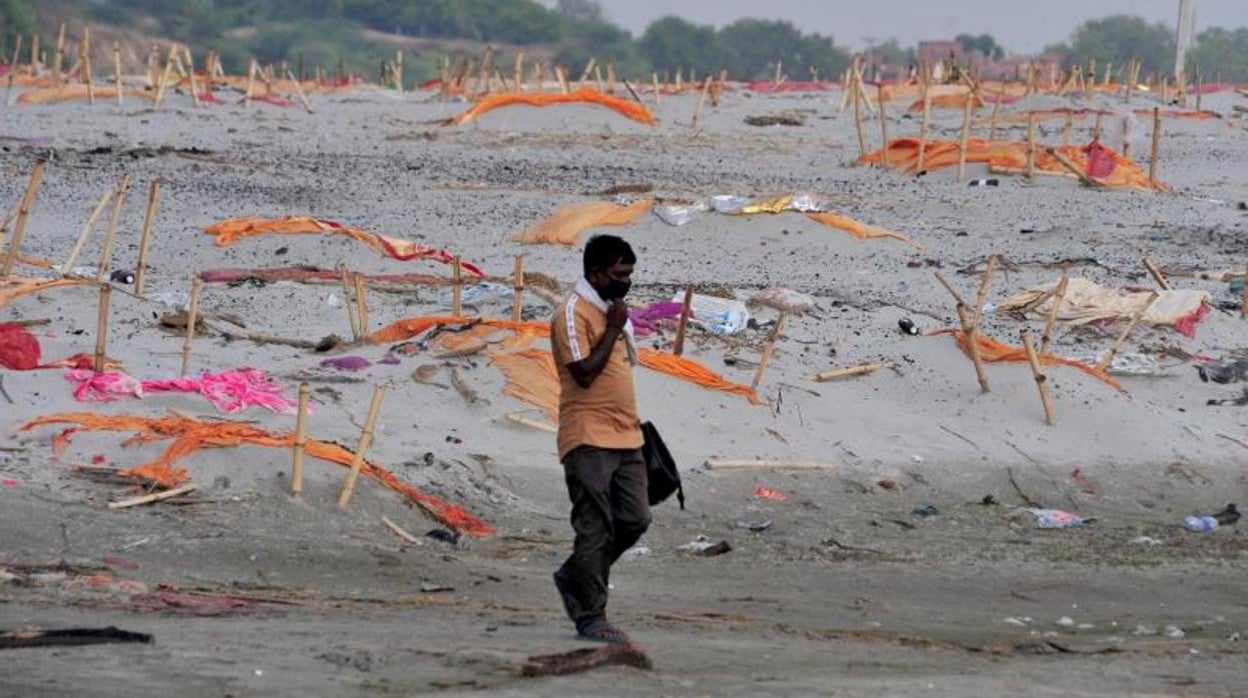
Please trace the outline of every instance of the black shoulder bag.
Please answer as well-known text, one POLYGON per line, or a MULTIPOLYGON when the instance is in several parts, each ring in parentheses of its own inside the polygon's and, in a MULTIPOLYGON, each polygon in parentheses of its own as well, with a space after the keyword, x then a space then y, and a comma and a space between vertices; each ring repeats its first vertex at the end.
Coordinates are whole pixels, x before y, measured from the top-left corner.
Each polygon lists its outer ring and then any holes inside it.
POLYGON ((685 510, 683 489, 680 475, 675 462, 654 425, 650 422, 643 422, 640 426, 644 439, 642 451, 647 467, 649 504, 653 506, 663 502, 675 492, 681 509, 685 510))

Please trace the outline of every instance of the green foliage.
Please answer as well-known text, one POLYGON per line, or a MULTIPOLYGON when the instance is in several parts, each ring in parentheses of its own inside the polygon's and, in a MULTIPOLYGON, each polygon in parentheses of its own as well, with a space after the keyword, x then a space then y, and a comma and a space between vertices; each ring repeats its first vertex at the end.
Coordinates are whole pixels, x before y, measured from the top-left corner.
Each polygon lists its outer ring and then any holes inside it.
POLYGON ((965 50, 976 52, 987 58, 998 60, 1003 59, 1007 51, 989 34, 982 34, 977 36, 969 34, 960 34, 954 39, 961 44, 965 50))
POLYGON ((887 40, 880 44, 873 47, 872 51, 874 61, 878 64, 898 65, 905 66, 913 61, 913 55, 911 50, 901 47, 896 37, 887 40))
MULTIPOLYGON (((3 33, 3 41, 5 46, 12 46, 18 34, 25 34, 31 32, 35 25, 35 17, 31 6, 27 0, 0 0, 0 29, 3 33)), ((12 55, 5 58, 6 63, 12 55)))
POLYGON ((1195 49, 1188 54, 1189 68, 1199 71, 1206 82, 1213 81, 1220 72, 1222 81, 1241 82, 1248 81, 1248 27, 1242 27, 1232 31, 1222 28, 1211 28, 1198 34, 1195 49))
POLYGON ((848 56, 834 46, 832 38, 817 34, 803 35, 791 22, 751 19, 742 19, 722 29, 718 34, 719 44, 725 56, 725 66, 734 77, 745 79, 772 77, 778 60, 792 79, 806 79, 805 71, 811 67, 818 69, 823 76, 838 73, 848 64, 848 56))
POLYGON ((714 27, 697 25, 675 16, 666 16, 651 23, 638 41, 638 49, 643 57, 656 69, 693 69, 703 73, 719 70, 725 63, 725 57, 714 27))
POLYGON ((1144 74, 1155 71, 1172 72, 1175 52, 1174 31, 1163 23, 1149 24, 1143 18, 1127 15, 1116 15, 1085 22, 1073 32, 1069 45, 1069 56, 1073 61, 1082 62, 1094 57, 1099 64, 1111 62, 1116 66, 1125 66, 1131 59, 1140 59, 1144 74))

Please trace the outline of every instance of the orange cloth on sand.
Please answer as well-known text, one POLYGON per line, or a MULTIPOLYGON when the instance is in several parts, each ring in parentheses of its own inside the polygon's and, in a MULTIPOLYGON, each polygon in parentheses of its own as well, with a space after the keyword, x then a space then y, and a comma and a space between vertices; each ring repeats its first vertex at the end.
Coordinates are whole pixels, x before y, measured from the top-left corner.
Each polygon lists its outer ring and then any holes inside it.
POLYGON ((499 368, 506 378, 505 394, 533 405, 543 410, 553 422, 558 420, 560 387, 558 375, 551 352, 537 349, 527 349, 513 353, 493 352, 489 354, 490 361, 499 368))
POLYGON ((510 239, 525 244, 557 244, 573 246, 579 243, 581 234, 592 228, 600 226, 622 226, 631 224, 639 217, 651 209, 654 201, 648 198, 639 200, 625 206, 606 201, 594 201, 561 207, 548 217, 529 228, 513 235, 510 239))
MULTIPOLYGON (((1025 141, 1015 141, 971 139, 968 143, 966 162, 1024 171, 1027 165, 1027 145, 1025 141)), ((1096 180, 1106 186, 1142 190, 1166 190, 1165 184, 1150 182, 1145 170, 1137 163, 1102 145, 1102 152, 1114 159, 1115 168, 1109 175, 1096 180)), ((927 140, 925 145, 923 166, 925 170, 932 171, 957 165, 959 146, 958 141, 927 140)), ((891 140, 888 144, 888 159, 890 167, 912 172, 917 171, 919 138, 907 137, 891 140)), ((1035 169, 1046 172, 1063 173, 1069 172, 1053 156, 1038 148, 1035 159, 1035 169)), ((1064 156, 1086 172, 1088 156, 1078 144, 1055 148, 1064 156)), ((878 150, 859 159, 861 164, 883 164, 883 150, 878 150)))
MULTIPOLYGON (((1025 347, 1008 345, 981 334, 977 336, 981 359, 991 363, 1001 362, 1018 363, 1028 361, 1025 347)), ((1064 365, 1073 367, 1121 391, 1126 392, 1119 382, 1099 368, 1071 359, 1063 358, 1046 353, 1037 355, 1042 365, 1064 365)), ((966 333, 958 328, 947 328, 927 333, 932 335, 941 334, 952 334, 962 350, 969 358, 971 355, 970 346, 966 333)))
POLYGON ((866 224, 833 212, 810 212, 806 215, 812 220, 821 224, 841 230, 861 240, 876 238, 891 238, 904 242, 921 252, 926 249, 920 244, 914 242, 902 233, 866 224))
POLYGON ((7 280, 0 281, 0 308, 7 306, 9 302, 17 298, 58 287, 80 285, 95 285, 94 280, 71 278, 39 279, 18 277, 14 276, 7 280))
MULTIPOLYGON (((205 233, 215 237, 216 246, 231 246, 241 238, 271 233, 286 234, 310 234, 333 233, 345 235, 362 243, 388 257, 402 261, 407 261, 418 258, 435 260, 447 264, 453 264, 454 255, 448 251, 425 246, 411 241, 395 238, 349 226, 330 220, 304 216, 289 216, 280 218, 247 217, 227 219, 205 228, 205 233)), ((484 276, 484 271, 472 264, 461 261, 461 267, 466 273, 477 276, 484 276)))
MULTIPOLYGON (((290 449, 294 442, 294 433, 274 434, 248 424, 220 421, 202 421, 180 417, 153 418, 130 415, 104 415, 86 412, 54 414, 32 420, 19 427, 23 432, 47 424, 76 424, 80 426, 65 430, 53 440, 54 455, 63 452, 72 434, 78 431, 135 431, 135 435, 122 445, 172 439, 173 441, 162 455, 153 461, 121 472, 124 477, 144 478, 165 486, 174 486, 188 479, 186 468, 174 466, 178 460, 204 447, 234 447, 244 444, 290 449)), ((365 460, 361 469, 362 474, 405 496, 445 525, 473 536, 492 535, 494 529, 462 508, 420 491, 401 481, 389 471, 365 460)), ((310 456, 350 467, 354 452, 333 443, 308 439, 305 452, 310 456)))
POLYGON ((553 93, 499 93, 486 96, 469 109, 447 120, 447 125, 461 125, 477 118, 488 111, 504 106, 519 105, 542 107, 558 104, 571 103, 597 104, 611 109, 631 120, 644 124, 654 126, 657 122, 652 112, 641 103, 603 94, 595 90, 581 89, 569 94, 553 93))
POLYGON ((375 331, 367 336, 367 341, 374 343, 383 343, 403 341, 418 336, 438 325, 476 323, 501 330, 511 330, 520 335, 526 335, 538 337, 548 337, 550 333, 549 324, 544 322, 528 321, 517 322, 498 318, 478 318, 447 315, 445 316, 421 316, 399 320, 375 331))
MULTIPOLYGON (((50 87, 28 91, 20 95, 17 99, 18 104, 50 104, 74 101, 88 101, 90 97, 86 84, 73 83, 59 87, 50 87)), ((115 87, 96 85, 93 89, 95 100, 115 100, 117 96, 117 91, 115 87)), ((153 100, 155 95, 146 92, 131 90, 123 90, 123 98, 137 98, 149 100, 153 100)))
POLYGON ((701 385, 709 389, 723 391, 743 396, 753 404, 760 404, 760 400, 754 390, 748 386, 727 381, 719 374, 699 363, 683 357, 654 349, 640 348, 638 352, 638 359, 640 364, 653 370, 671 375, 686 381, 701 385))

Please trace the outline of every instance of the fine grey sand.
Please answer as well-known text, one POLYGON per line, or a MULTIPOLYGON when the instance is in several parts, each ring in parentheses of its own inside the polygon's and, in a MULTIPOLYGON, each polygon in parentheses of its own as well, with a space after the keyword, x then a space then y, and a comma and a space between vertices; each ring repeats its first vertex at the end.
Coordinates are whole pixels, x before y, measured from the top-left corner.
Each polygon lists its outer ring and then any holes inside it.
MULTIPOLYGON (((1248 138, 1241 121, 1165 119, 1158 174, 1172 192, 1093 191, 1067 179, 1002 177, 1000 187, 966 187, 948 169, 920 178, 854 164, 858 149, 851 109, 839 114, 840 94, 766 96, 734 91, 690 128, 695 96, 665 97, 654 129, 596 107, 505 108, 459 128, 432 123, 466 107, 421 94, 362 93, 313 98, 316 114, 258 104, 192 109, 184 94, 159 111, 135 104, 9 106, 0 118, 3 202, 17 201, 36 157, 50 159, 22 252, 62 263, 98 197, 128 172, 135 182, 123 213, 112 267, 133 269, 148 183, 158 176, 165 184, 149 259, 148 294, 185 293, 198 270, 306 265, 380 273, 448 273, 434 261, 396 262, 342 236, 263 236, 216 248, 203 227, 232 216, 313 215, 451 250, 499 277, 510 274, 514 257, 568 285, 580 274, 580 247, 521 246, 507 239, 565 204, 601 199, 608 186, 647 183, 661 196, 816 194, 857 220, 903 232, 927 248, 922 254, 893 240, 860 241, 794 213, 735 217, 705 212, 679 228, 648 214, 618 232, 639 252, 633 302, 665 300, 688 284, 738 295, 778 285, 815 296, 817 311, 790 319, 759 392, 763 406, 638 368, 639 411, 660 426, 685 474, 688 509, 659 505, 642 554, 625 556, 612 577, 611 615, 650 653, 654 671, 615 667, 563 678, 518 678, 526 656, 579 649, 549 579, 570 548, 567 497, 551 434, 505 422, 503 414, 529 406, 503 394, 504 379, 483 355, 452 362, 485 402, 469 405, 454 391, 412 381, 422 355, 348 375, 321 370, 312 351, 207 337, 195 340, 193 370, 265 369, 295 394, 301 371, 360 379, 351 383, 315 382, 310 435, 354 447, 374 384, 388 387, 370 458, 419 489, 464 507, 498 531, 454 546, 423 535, 439 525, 393 492, 363 479, 345 511, 335 505, 344 469, 310 458, 304 494, 289 495, 289 452, 252 446, 200 450, 182 462, 207 502, 109 511, 104 505, 132 491, 72 474, 99 453, 108 467, 126 468, 158 456, 168 442, 121 447, 128 433, 81 433, 58 459, 51 452, 58 426, 16 431, 28 419, 60 412, 214 416, 200 397, 163 393, 112 403, 78 403, 59 369, 2 373, 13 404, 0 403, 0 491, 0 629, 115 626, 154 635, 153 644, 4 650, 4 695, 403 695, 417 693, 525 695, 911 695, 1232 695, 1244 693, 1246 541, 1236 525, 1203 536, 1181 530, 1182 518, 1245 502, 1246 408, 1205 404, 1242 394, 1241 386, 1201 383, 1191 362, 1164 357, 1155 376, 1120 376, 1124 393, 1069 367, 1047 368, 1058 422, 1047 428, 1030 371, 1024 364, 989 365, 990 393, 980 393, 971 364, 948 336, 903 336, 896 322, 908 316, 924 331, 955 325, 952 299, 931 274, 936 265, 970 299, 990 253, 1012 262, 993 279, 990 304, 1068 272, 1114 287, 1153 285, 1140 258, 1171 268, 1242 269, 1248 240, 1248 138), (711 457, 814 460, 832 467, 817 472, 703 470, 711 457), (234 595, 230 608, 149 607, 144 600, 163 589, 234 595), (1079 530, 1039 530, 1021 508, 1033 503, 1097 519, 1079 530), (809 374, 875 360, 897 361, 897 369, 820 385, 809 374), (713 558, 679 556, 674 549, 700 535, 731 542, 732 552, 713 558), (806 109, 806 126, 755 128, 744 116, 806 109), (408 544, 380 523, 385 515, 421 539, 408 544), (785 493, 784 502, 754 496, 757 485, 785 493), (736 526, 739 521, 773 523, 760 534, 736 526), (910 513, 932 503, 935 517, 910 513)), ((241 316, 251 332, 305 339, 348 333, 340 286, 279 282, 262 287, 207 284, 200 312, 241 316)), ((156 325, 167 306, 115 292, 108 349, 137 378, 171 377, 179 371, 182 338, 156 325)), ((0 310, 0 320, 48 318, 35 332, 46 361, 93 349, 97 294, 84 286, 22 297, 0 310)), ((1136 328, 1121 353, 1174 349, 1219 359, 1248 347, 1248 327, 1225 283, 1175 277, 1175 287, 1210 290, 1216 306, 1190 340, 1170 329, 1136 328)), ((748 384, 775 310, 752 308, 762 327, 728 339, 694 331, 686 354, 734 381, 748 384)), ((441 288, 369 293, 371 326, 446 311, 441 288)), ((1058 354, 1095 358, 1117 332, 1062 329, 1053 346, 1058 354)), ((277 433, 293 429, 293 417, 255 409, 233 416, 277 433)), ((988 312, 985 332, 1011 344, 1028 323, 988 312)), ((932 138, 956 139, 962 114, 936 111, 932 138)), ((919 121, 893 103, 890 135, 916 135, 919 121)), ((1229 92, 1204 97, 1205 108, 1226 113, 1243 98, 1229 92)), ((1147 117, 1134 124, 1133 154, 1148 154, 1147 117)), ((547 321, 549 305, 526 295, 528 317, 547 321)), ((484 316, 509 315, 504 298, 475 308, 484 316)), ((1106 143, 1119 147, 1122 119, 1108 118, 1106 143)), ((387 353, 379 344, 347 351, 375 362, 387 353)), ((1074 143, 1089 140, 1092 120, 1076 121, 1074 143)), ((1047 121, 1041 139, 1057 144, 1061 121, 1047 121)), ((78 261, 95 264, 99 232, 78 261)), ((868 145, 879 145, 878 121, 867 122, 868 145)), ((1022 125, 1001 126, 1006 137, 1025 138, 1022 125)))

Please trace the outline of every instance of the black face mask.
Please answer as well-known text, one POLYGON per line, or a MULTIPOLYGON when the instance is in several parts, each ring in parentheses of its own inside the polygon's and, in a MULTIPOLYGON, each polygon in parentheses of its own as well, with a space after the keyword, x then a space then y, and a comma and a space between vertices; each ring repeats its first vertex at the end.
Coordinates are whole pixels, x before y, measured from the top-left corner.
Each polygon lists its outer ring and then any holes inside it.
POLYGON ((600 296, 606 301, 622 300, 627 295, 631 288, 631 282, 611 279, 600 293, 600 296))

